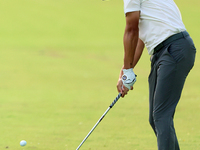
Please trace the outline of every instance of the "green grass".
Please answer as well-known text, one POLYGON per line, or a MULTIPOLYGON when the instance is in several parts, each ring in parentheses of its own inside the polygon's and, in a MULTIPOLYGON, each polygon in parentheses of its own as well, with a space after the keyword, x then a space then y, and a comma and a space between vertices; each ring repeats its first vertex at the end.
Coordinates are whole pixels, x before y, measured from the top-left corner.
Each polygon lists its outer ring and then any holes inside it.
MULTIPOLYGON (((18 0, 0 1, 0 16, 1 20, 0 37, 0 84, 0 149, 21 150, 75 150, 80 143, 93 126, 117 95, 116 83, 123 60, 123 47, 122 40, 125 23, 123 11, 123 1, 82 0, 80 1, 66 0, 18 0), (26 147, 21 147, 19 143, 23 138, 27 143, 26 147)), ((125 98, 120 100, 109 113, 84 144, 82 150, 156 150, 156 139, 148 122, 148 84, 147 79, 151 64, 146 50, 135 70, 138 76, 138 80, 132 92, 125 98)), ((198 150, 200 146, 200 133, 199 128, 200 108, 199 99, 200 101, 199 57, 198 52, 195 66, 188 77, 175 117, 175 124, 178 137, 180 144, 182 150, 198 150)), ((200 47, 199 40, 200 31, 199 28, 200 24, 199 17, 199 0, 185 1, 178 0, 176 1, 182 13, 183 20, 190 34, 193 38, 198 51, 200 47)))

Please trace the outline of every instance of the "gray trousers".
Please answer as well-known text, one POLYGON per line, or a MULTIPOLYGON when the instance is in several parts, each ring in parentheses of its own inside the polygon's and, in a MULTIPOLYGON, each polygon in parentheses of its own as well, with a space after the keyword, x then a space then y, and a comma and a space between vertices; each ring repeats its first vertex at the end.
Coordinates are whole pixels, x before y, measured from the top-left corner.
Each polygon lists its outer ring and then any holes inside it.
POLYGON ((149 121, 156 135, 157 139, 158 150, 180 150, 179 146, 174 127, 173 118, 174 118, 175 110, 180 98, 184 83, 188 74, 194 65, 196 50, 191 37, 188 35, 182 38, 177 40, 170 43, 164 47, 158 52, 152 56, 151 61, 151 71, 149 77, 149 121))

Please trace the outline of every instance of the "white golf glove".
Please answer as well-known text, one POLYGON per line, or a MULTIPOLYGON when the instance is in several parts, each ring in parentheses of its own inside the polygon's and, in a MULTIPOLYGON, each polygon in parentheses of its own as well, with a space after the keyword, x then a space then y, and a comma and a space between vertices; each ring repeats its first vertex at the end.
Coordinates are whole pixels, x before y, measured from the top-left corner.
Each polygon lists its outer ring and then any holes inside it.
POLYGON ((129 68, 131 69, 123 69, 123 74, 121 79, 123 83, 123 85, 129 89, 130 90, 133 85, 136 81, 136 76, 134 72, 133 73, 133 68, 129 68))

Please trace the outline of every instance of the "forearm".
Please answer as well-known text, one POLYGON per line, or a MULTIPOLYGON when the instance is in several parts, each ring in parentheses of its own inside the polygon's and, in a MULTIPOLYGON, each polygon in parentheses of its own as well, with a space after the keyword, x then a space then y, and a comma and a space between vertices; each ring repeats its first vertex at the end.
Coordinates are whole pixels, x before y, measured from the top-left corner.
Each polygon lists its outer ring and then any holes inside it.
MULTIPOLYGON (((135 50, 135 52, 132 64, 132 68, 134 68, 138 62, 142 54, 144 47, 144 43, 139 39, 138 38, 137 46, 135 50)), ((124 66, 125 65, 123 65, 119 75, 119 80, 120 80, 123 74, 123 69, 125 69, 124 66)))
POLYGON ((138 29, 130 29, 127 27, 126 27, 124 35, 124 41, 123 39, 124 45, 124 69, 134 68, 133 67, 134 58, 135 54, 135 50, 137 46, 138 40, 138 29))
POLYGON ((143 52, 144 46, 144 44, 142 40, 138 39, 137 47, 135 53, 133 61, 133 69, 135 67, 139 60, 143 52))

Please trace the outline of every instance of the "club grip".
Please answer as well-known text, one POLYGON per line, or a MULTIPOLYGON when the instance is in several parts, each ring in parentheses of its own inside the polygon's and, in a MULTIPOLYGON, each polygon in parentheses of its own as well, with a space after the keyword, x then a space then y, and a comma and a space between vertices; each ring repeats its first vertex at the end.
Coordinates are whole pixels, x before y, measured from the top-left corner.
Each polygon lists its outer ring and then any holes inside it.
POLYGON ((111 104, 109 107, 112 108, 119 99, 121 97, 121 93, 119 93, 117 97, 115 99, 111 104))

